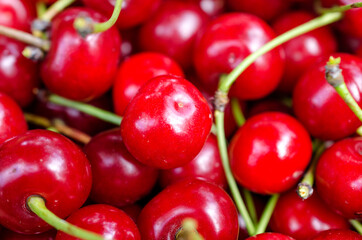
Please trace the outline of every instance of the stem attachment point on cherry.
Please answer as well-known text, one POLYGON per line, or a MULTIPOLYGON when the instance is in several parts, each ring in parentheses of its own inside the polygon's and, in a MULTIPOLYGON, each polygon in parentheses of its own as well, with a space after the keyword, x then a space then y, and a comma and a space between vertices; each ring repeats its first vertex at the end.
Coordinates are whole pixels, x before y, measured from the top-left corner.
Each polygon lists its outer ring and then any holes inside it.
POLYGON ((204 238, 198 233, 197 229, 197 225, 198 225, 196 220, 192 218, 185 218, 182 222, 182 226, 178 231, 176 234, 175 239, 178 240, 204 240, 204 238))

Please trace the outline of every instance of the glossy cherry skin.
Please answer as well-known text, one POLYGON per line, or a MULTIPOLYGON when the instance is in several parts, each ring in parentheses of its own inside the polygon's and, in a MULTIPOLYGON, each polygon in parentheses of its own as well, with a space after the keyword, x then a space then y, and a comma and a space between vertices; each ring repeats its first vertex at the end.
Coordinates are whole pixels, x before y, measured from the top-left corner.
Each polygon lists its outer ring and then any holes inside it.
POLYGON ((41 67, 41 75, 44 82, 48 89, 57 94, 70 99, 86 101, 100 96, 106 92, 112 85, 120 57, 120 47, 121 43, 120 36, 115 26, 104 32, 95 34, 91 34, 83 38, 78 34, 73 26, 74 19, 81 15, 88 16, 97 22, 101 22, 107 20, 104 16, 90 9, 84 8, 72 8, 64 11, 55 18, 52 23, 51 37, 52 45, 41 67))
POLYGON ((315 237, 310 240, 361 240, 362 238, 362 236, 356 232, 349 230, 342 230, 332 229, 334 230, 330 230, 324 231, 319 234, 315 237))
POLYGON ((165 187, 188 178, 196 178, 213 183, 225 189, 227 186, 227 182, 223 168, 220 155, 216 136, 214 134, 210 134, 205 144, 198 155, 191 161, 185 165, 180 167, 167 170, 162 170, 160 174, 160 182, 162 187, 165 187))
MULTIPOLYGON (((111 206, 102 204, 97 204, 95 205, 90 205, 82 208, 78 210, 68 217, 67 221, 75 225, 99 234, 108 239, 121 240, 140 240, 140 234, 138 229, 136 225, 130 217, 125 213, 121 210, 111 206)), ((73 237, 66 234, 60 231, 57 232, 56 240, 77 240, 78 238, 73 237)))
MULTIPOLYGON (((337 93, 333 87, 329 85, 325 79, 325 66, 329 57, 324 57, 319 62, 314 64, 299 80, 293 93, 293 109, 295 114, 312 136, 325 140, 334 140, 346 137, 354 133, 361 123, 337 93)), ((341 57, 341 63, 340 65, 347 87, 361 108, 362 106, 362 59, 349 54, 340 53, 332 55, 335 57, 341 57)))
POLYGON ((243 126, 239 129, 232 139, 229 149, 230 163, 234 176, 239 184, 254 192, 262 194, 270 194, 283 192, 289 189, 298 182, 310 160, 312 149, 311 141, 308 133, 300 123, 292 117, 283 113, 273 112, 267 112, 255 116, 247 120, 243 126))
POLYGON ((9 139, 18 135, 26 132, 28 128, 22 111, 15 101, 5 94, 0 92, 0 144, 9 139))
POLYGON ((181 223, 186 218, 192 218, 197 221, 198 226, 197 230, 204 239, 213 240, 219 239, 228 240, 236 240, 238 233, 238 218, 236 209, 230 197, 222 189, 215 185, 198 179, 190 179, 176 183, 170 186, 161 192, 146 205, 139 216, 138 225, 141 233, 142 239, 154 240, 158 239, 171 240, 175 239, 176 234, 182 226, 181 223))
POLYGON ((331 209, 349 219, 355 218, 357 219, 362 217, 362 185, 360 185, 362 169, 362 137, 352 138, 342 140, 336 143, 330 148, 325 151, 319 160, 316 169, 316 184, 318 193, 331 209))
POLYGON ((299 240, 307 240, 313 237, 323 231, 331 229, 349 229, 348 221, 341 216, 331 211, 320 198, 316 192, 311 197, 305 200, 301 199, 296 192, 293 190, 284 194, 280 197, 274 210, 270 222, 270 226, 273 231, 285 234, 299 240))
POLYGON ((26 205, 27 198, 33 195, 39 195, 45 199, 47 208, 59 217, 64 218, 77 209, 84 203, 88 196, 91 188, 91 171, 89 162, 82 151, 72 142, 60 134, 45 130, 32 130, 25 133, 3 143, 0 148, 0 197, 0 224, 14 231, 21 233, 32 234, 44 232, 52 228, 29 210, 26 205))
MULTIPOLYGON (((122 3, 122 8, 119 17, 117 21, 117 27, 121 29, 125 29, 133 27, 142 23, 149 19, 149 18, 158 8, 162 0, 124 0, 122 3)), ((95 10, 100 12, 109 18, 111 16, 115 5, 115 1, 111 0, 82 0, 85 6, 89 7, 95 10)))
MULTIPOLYGON (((208 87, 210 91, 215 91, 218 84, 220 75, 228 73, 244 60, 250 54, 275 37, 273 30, 262 20, 255 16, 243 13, 230 13, 221 15, 209 24, 196 44, 194 54, 194 63, 197 73, 204 85, 208 87)), ((233 86, 230 94, 235 97, 248 100, 261 98, 272 92, 278 85, 282 75, 284 67, 284 59, 282 59, 282 50, 278 48, 260 57, 239 76, 233 86)))
POLYGON ((294 238, 284 235, 280 233, 273 233, 267 232, 269 233, 262 233, 248 238, 245 240, 293 240, 294 238))
POLYGON ((121 126, 121 133, 124 143, 131 154, 139 161, 147 165, 163 169, 168 169, 181 166, 191 161, 199 153, 203 146, 211 129, 212 121, 211 112, 206 101, 200 92, 188 81, 178 76, 164 75, 152 79, 145 84, 127 107, 121 126))
POLYGON ((182 1, 165 1, 152 18, 141 27, 139 34, 139 41, 141 48, 146 51, 154 51, 164 53, 175 60, 186 69, 192 67, 192 57, 194 49, 194 45, 197 33, 207 24, 209 18, 196 4, 182 1))
MULTIPOLYGON (((218 15, 219 15, 225 11, 225 0, 184 0, 184 2, 190 2, 198 4, 202 11, 203 10, 208 16, 212 17, 216 17, 218 15)), ((181 1, 179 0, 170 0, 173 1, 181 1)))
POLYGON ((113 89, 113 99, 116 113, 123 116, 126 108, 129 103, 137 93, 140 88, 149 80, 154 77, 162 75, 167 75, 169 74, 184 77, 183 71, 179 65, 172 59, 165 55, 159 53, 151 52, 144 52, 132 56, 123 62, 120 67, 117 74, 113 89))
POLYGON ((144 165, 136 160, 128 151, 124 145, 119 129, 113 129, 99 134, 93 138, 85 147, 84 150, 91 164, 92 168, 93 183, 90 198, 97 203, 104 203, 119 207, 131 204, 148 194, 152 189, 156 182, 158 175, 158 170, 148 166, 144 165))
MULTIPOLYGON (((335 38, 332 33, 330 28, 326 27, 323 27, 294 38, 282 45, 285 51, 286 60, 286 65, 284 74, 282 80, 277 88, 283 92, 292 93, 293 89, 301 75, 316 61, 318 57, 328 56, 336 51, 337 45, 335 38)), ((311 13, 304 11, 295 11, 293 12, 289 12, 277 18, 273 24, 273 28, 278 35, 279 35, 289 30, 315 18, 311 13)))
POLYGON ((40 234, 28 235, 16 233, 9 230, 3 229, 5 230, 0 231, 0 236, 2 240, 53 240, 55 239, 56 231, 57 230, 51 230, 47 232, 40 234))
POLYGON ((30 25, 33 19, 34 20, 36 16, 35 5, 31 3, 27 0, 0 0, 0 25, 2 25, 14 28, 25 31, 30 31, 30 25))

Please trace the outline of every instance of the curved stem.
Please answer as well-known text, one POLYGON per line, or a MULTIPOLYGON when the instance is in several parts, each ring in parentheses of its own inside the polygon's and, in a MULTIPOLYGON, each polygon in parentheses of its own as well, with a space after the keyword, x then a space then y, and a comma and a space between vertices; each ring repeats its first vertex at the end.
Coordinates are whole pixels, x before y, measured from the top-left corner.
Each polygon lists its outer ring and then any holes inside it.
POLYGON ((39 19, 45 21, 49 22, 60 12, 70 5, 76 1, 74 0, 59 0, 57 1, 49 7, 45 13, 39 17, 39 19))
POLYGON ((34 36, 32 34, 4 26, 0 25, 0 35, 2 35, 19 41, 42 49, 44 51, 48 51, 50 47, 50 42, 47 40, 42 39, 34 36))
POLYGON ((320 0, 318 0, 316 3, 315 9, 318 14, 325 14, 335 12, 344 12, 351 9, 357 8, 361 8, 362 6, 362 2, 358 2, 347 5, 331 7, 332 8, 323 8, 321 5, 321 4, 320 0))
POLYGON ((37 17, 40 18, 46 11, 47 10, 46 5, 44 2, 40 2, 40 1, 36 3, 36 7, 37 17))
POLYGON ((350 224, 356 229, 358 233, 362 235, 362 224, 357 220, 351 219, 353 220, 349 220, 350 224))
POLYGON ((258 221, 256 210, 252 196, 251 192, 248 190, 244 188, 242 189, 245 200, 248 211, 249 209, 250 216, 254 223, 255 225, 258 221))
POLYGON ((110 18, 110 19, 105 22, 101 23, 98 23, 94 24, 94 33, 97 33, 105 31, 112 27, 116 22, 118 18, 121 11, 122 4, 123 0, 116 0, 115 6, 111 17, 110 18))
POLYGON ((100 119, 105 121, 119 126, 123 118, 113 113, 93 106, 88 104, 67 99, 60 96, 54 94, 50 94, 48 97, 48 101, 49 101, 58 105, 64 106, 76 109, 82 112, 100 119))
POLYGON ((102 236, 92 232, 83 229, 69 223, 62 219, 58 217, 47 209, 44 199, 39 196, 30 196, 27 201, 27 205, 31 211, 35 213, 39 217, 47 223, 57 229, 71 236, 85 240, 106 240, 102 236))
POLYGON ((234 98, 232 99, 231 100, 231 104, 232 112, 233 116, 236 121, 236 122, 239 127, 243 125, 245 122, 246 121, 239 102, 238 99, 234 98))
POLYGON ((258 225, 254 234, 256 235, 262 233, 264 233, 271 217, 277 202, 279 198, 279 194, 275 194, 271 196, 268 202, 260 219, 260 221, 258 225))

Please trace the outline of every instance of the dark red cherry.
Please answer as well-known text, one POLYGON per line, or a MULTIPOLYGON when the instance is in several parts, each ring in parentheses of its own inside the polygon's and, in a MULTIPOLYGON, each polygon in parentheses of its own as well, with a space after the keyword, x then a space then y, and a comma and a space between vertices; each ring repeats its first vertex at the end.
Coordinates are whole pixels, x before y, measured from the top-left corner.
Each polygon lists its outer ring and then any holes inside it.
POLYGON ((183 77, 184 75, 182 70, 180 66, 173 60, 167 56, 159 53, 151 52, 144 52, 132 56, 123 62, 120 67, 114 84, 113 91, 113 99, 116 113, 123 116, 126 108, 129 103, 137 93, 140 88, 150 79, 157 76, 170 74, 179 76, 183 77))
POLYGON ((284 235, 280 233, 273 233, 267 232, 269 233, 262 233, 248 238, 245 240, 293 240, 295 239, 286 235, 284 235))
POLYGON ((144 165, 136 160, 127 150, 123 143, 119 129, 113 129, 99 134, 93 138, 85 147, 84 150, 91 164, 92 168, 93 183, 90 198, 97 203, 104 203, 119 207, 131 204, 148 194, 152 189, 156 182, 158 175, 158 170, 148 166, 144 165))
POLYGON ((7 141, 0 146, 0 224, 16 232, 29 234, 40 233, 52 228, 28 209, 26 204, 27 198, 33 195, 38 195, 44 198, 47 208, 59 217, 64 218, 77 209, 84 203, 88 196, 91 188, 91 171, 89 162, 82 151, 72 142, 65 137, 55 132, 44 130, 32 130, 7 141))
POLYGON ((119 209, 123 210, 136 224, 137 222, 137 220, 140 213, 142 209, 141 206, 135 204, 131 204, 131 205, 124 206, 119 209))
MULTIPOLYGON (((286 65, 283 77, 278 87, 280 91, 291 93, 301 75, 315 62, 318 57, 328 56, 336 51, 337 45, 335 38, 332 33, 330 28, 326 27, 323 27, 294 38, 282 45, 285 51, 286 59, 286 65)), ((273 28, 278 35, 279 35, 295 27, 313 19, 314 17, 311 13, 304 11, 296 11, 284 14, 276 19, 273 24, 273 28)))
POLYGON ((262 100, 254 102, 252 104, 249 111, 248 110, 247 116, 248 118, 264 112, 269 112, 273 111, 280 112, 287 114, 292 115, 293 113, 292 109, 281 101, 276 99, 262 99, 262 100))
POLYGON ((221 161, 221 159, 218 147, 217 139, 215 135, 210 134, 205 144, 198 155, 191 161, 185 165, 180 167, 167 170, 162 170, 160 174, 160 182, 163 188, 165 187, 188 178, 196 178, 204 180, 215 184, 225 189, 227 186, 227 182, 221 161))
POLYGON ((324 231, 319 234, 315 237, 310 240, 361 240, 362 238, 362 236, 356 232, 349 230, 341 230, 333 229, 335 230, 330 230, 324 231))
POLYGON ((312 149, 311 141, 307 131, 304 128, 297 120, 290 116, 282 113, 274 112, 267 112, 255 116, 247 120, 234 136, 231 142, 229 150, 231 168, 236 179, 241 185, 252 191, 262 194, 270 194, 283 192, 289 189, 298 182, 310 160, 312 149))
POLYGON ((273 231, 285 234, 299 240, 306 240, 311 238, 323 231, 331 229, 349 229, 349 224, 347 220, 331 211, 320 198, 316 192, 309 198, 305 200, 301 199, 296 192, 292 190, 280 196, 270 221, 270 226, 273 231))
MULTIPOLYGON (((219 15, 225 11, 225 0, 183 0, 186 2, 190 2, 198 4, 201 9, 208 15, 211 17, 215 17, 218 15, 219 15)), ((175 1, 181 1, 179 0, 172 0, 175 1)))
MULTIPOLYGON (((90 205, 82 208, 73 213, 67 219, 68 222, 87 230, 97 233, 101 235, 106 239, 123 240, 140 240, 140 234, 138 229, 136 225, 130 217, 125 213, 121 210, 111 206, 102 204, 98 204, 94 205, 90 205)), ((60 231, 57 232, 56 240, 77 240, 78 238, 73 237, 66 234, 60 231)))
POLYGON ((30 31, 30 27, 32 20, 34 20, 36 16, 35 5, 27 0, 0 0, 0 25, 2 25, 14 28, 25 31, 30 31))
POLYGON ((197 221, 197 231, 204 239, 213 240, 221 239, 226 240, 233 240, 237 239, 238 231, 238 218, 236 209, 230 197, 219 187, 213 184, 203 181, 195 179, 189 179, 170 186, 161 192, 146 205, 139 216, 138 225, 141 233, 142 239, 153 240, 159 239, 170 240, 174 240, 176 235, 180 230, 182 221, 186 218, 191 218, 197 221))
POLYGON ((3 229, 5 230, 0 231, 0 235, 2 240, 53 240, 55 239, 56 231, 57 230, 53 230, 40 234, 27 235, 23 234, 16 233, 9 230, 3 229))
POLYGON ((28 127, 26 122, 22 111, 15 101, 5 94, 0 92, 0 144, 9 139, 18 135, 26 132, 28 127))
POLYGON ((354 218, 358 219, 362 217, 362 183, 360 185, 362 169, 362 137, 352 138, 342 140, 336 143, 330 148, 326 150, 320 158, 316 168, 316 184, 318 193, 331 209, 349 219, 354 218))
MULTIPOLYGON (((338 94, 334 88, 328 84, 325 78, 325 66, 329 57, 324 57, 310 68, 299 80, 293 93, 293 107, 295 114, 312 136, 325 140, 334 140, 346 137, 354 133, 361 123, 338 94)), ((341 53, 333 54, 334 57, 341 57, 341 62, 340 66, 347 87, 358 104, 362 107, 362 59, 349 54, 341 53)))
POLYGON ((168 169, 181 166, 189 162, 199 153, 203 146, 211 129, 212 121, 211 112, 206 101, 200 92, 188 81, 178 76, 164 75, 152 79, 145 84, 127 107, 121 126, 121 133, 124 143, 131 154, 138 160, 144 164, 163 169, 168 169))
MULTIPOLYGON (((148 20, 151 15, 157 10, 162 0, 124 0, 122 3, 122 9, 118 19, 117 24, 118 28, 123 29, 130 28, 140 24, 148 20)), ((114 7, 116 1, 112 0, 82 0, 85 5, 95 10, 100 12, 109 18, 112 14, 114 7)))
POLYGON ((189 69, 192 65, 192 57, 194 49, 194 45, 197 33, 207 24, 209 18, 200 8, 199 6, 194 3, 190 3, 182 1, 165 1, 152 18, 141 27, 139 34, 139 39, 140 45, 143 50, 160 52, 165 54, 177 61, 182 66, 189 69))
POLYGON ((105 32, 94 34, 90 34, 84 38, 78 34, 73 25, 74 20, 80 15, 88 16, 97 22, 101 22, 107 20, 104 16, 90 9, 84 8, 72 8, 64 11, 55 18, 52 23, 51 38, 51 47, 42 65, 41 72, 42 79, 49 90, 64 97, 76 100, 90 100, 100 96, 106 92, 112 85, 120 56, 120 44, 121 46, 120 36, 115 26, 105 32))
MULTIPOLYGON (((220 16, 210 23, 203 33, 202 36, 195 46, 194 57, 194 65, 199 76, 204 85, 214 92, 216 90, 219 80, 220 75, 228 73, 244 60, 250 54, 275 37, 273 30, 262 20, 255 16, 243 13, 228 13, 220 16)), ((282 57, 281 47, 274 50, 258 58, 237 80, 231 89, 231 96, 243 99, 256 99, 261 98, 269 94, 277 87, 284 69, 284 61, 282 57)))

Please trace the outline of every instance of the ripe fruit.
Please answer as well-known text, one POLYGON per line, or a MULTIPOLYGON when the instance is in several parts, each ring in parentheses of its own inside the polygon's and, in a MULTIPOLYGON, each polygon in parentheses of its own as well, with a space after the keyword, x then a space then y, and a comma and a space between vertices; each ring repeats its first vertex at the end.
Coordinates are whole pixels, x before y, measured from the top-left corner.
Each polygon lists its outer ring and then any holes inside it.
POLYGON ((328 230, 323 232, 319 234, 311 240, 360 240, 362 239, 361 235, 353 231, 349 230, 339 230, 333 229, 335 230, 328 230))
POLYGON ((278 233, 268 233, 270 232, 266 233, 258 234, 258 235, 247 238, 246 240, 294 240, 294 238, 278 233))

